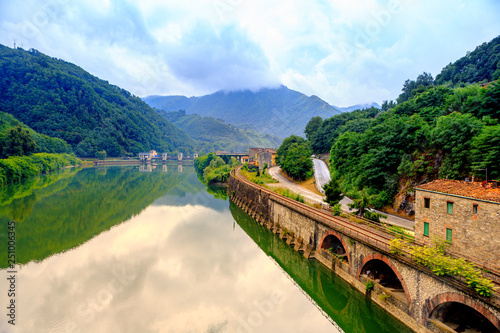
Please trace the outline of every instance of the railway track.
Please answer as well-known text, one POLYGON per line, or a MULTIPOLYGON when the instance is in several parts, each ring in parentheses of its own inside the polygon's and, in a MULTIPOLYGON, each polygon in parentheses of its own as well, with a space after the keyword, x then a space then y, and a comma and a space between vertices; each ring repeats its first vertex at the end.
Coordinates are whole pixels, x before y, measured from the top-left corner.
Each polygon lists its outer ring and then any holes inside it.
POLYGON ((258 188, 259 190, 268 194, 272 197, 274 201, 280 201, 287 204, 289 206, 296 207, 302 211, 306 212, 311 215, 313 215, 317 218, 322 218, 321 222, 324 224, 337 230, 341 228, 342 232, 347 233, 360 240, 376 246, 385 251, 389 251, 389 242, 395 237, 369 227, 363 227, 357 224, 354 224, 339 217, 337 217, 320 209, 315 208, 290 198, 285 197, 278 194, 273 191, 250 181, 239 173, 240 167, 234 170, 233 176, 241 182, 253 187, 258 188))
MULTIPOLYGON (((358 240, 373 246, 385 252, 390 252, 390 241, 396 237, 373 228, 348 221, 343 218, 337 217, 321 209, 311 207, 306 204, 297 201, 293 199, 282 196, 275 192, 250 181, 239 173, 240 167, 232 171, 235 178, 244 183, 270 195, 272 200, 283 203, 290 207, 295 207, 301 211, 314 216, 317 221, 320 218, 319 222, 335 230, 340 230, 344 233, 358 240)), ((474 260, 472 260, 476 265, 486 271, 494 283, 496 287, 500 287, 500 272, 491 267, 487 267, 474 260)), ((405 256, 410 263, 411 254, 407 251, 403 250, 405 256)), ((500 289, 495 292, 497 297, 500 297, 499 293, 500 289)))

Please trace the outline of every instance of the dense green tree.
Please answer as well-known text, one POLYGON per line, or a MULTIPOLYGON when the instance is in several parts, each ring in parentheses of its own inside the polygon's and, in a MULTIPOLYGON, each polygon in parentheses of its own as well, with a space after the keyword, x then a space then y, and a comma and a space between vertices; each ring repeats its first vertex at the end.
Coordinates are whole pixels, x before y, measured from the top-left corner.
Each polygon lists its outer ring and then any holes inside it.
POLYGON ((333 207, 335 205, 339 204, 339 203, 344 197, 343 193, 340 187, 339 183, 337 179, 332 177, 330 181, 326 184, 323 187, 326 198, 323 200, 328 203, 333 207))
POLYGON ((232 168, 238 165, 237 159, 231 158, 227 164, 222 158, 211 152, 209 154, 195 158, 194 163, 194 167, 203 183, 208 185, 215 183, 225 182, 228 180, 230 172, 232 168))
POLYGON ((500 119, 500 82, 496 81, 485 88, 484 96, 481 102, 481 111, 479 112, 479 116, 490 116, 497 119, 500 119))
POLYGON ((381 106, 381 111, 387 111, 395 107, 397 104, 396 102, 392 100, 388 101, 389 100, 384 100, 381 106))
POLYGON ((500 35, 488 43, 484 43, 471 52, 466 55, 455 62, 448 65, 444 68, 440 74, 436 76, 436 84, 442 85, 447 84, 453 86, 466 83, 471 83, 488 82, 494 80, 498 80, 500 76, 500 35))
POLYGON ((36 147, 35 143, 30 134, 29 131, 25 130, 19 125, 17 127, 10 129, 5 137, 2 141, 2 150, 1 154, 3 158, 10 156, 22 156, 29 155, 35 151, 36 147))
POLYGON ((358 132, 363 132, 369 126, 370 120, 376 117, 380 112, 380 110, 372 106, 371 108, 343 113, 324 120, 316 132, 309 140, 311 144, 311 147, 314 153, 322 153, 329 152, 333 142, 338 136, 347 131, 358 132))
POLYGON ((304 132, 306 136, 307 140, 312 141, 314 141, 313 140, 322 124, 323 120, 320 116, 318 116, 311 118, 311 119, 307 124, 305 128, 304 132))
POLYGON ((289 148, 286 153, 284 161, 281 165, 281 168, 290 176, 294 179, 300 181, 305 180, 309 178, 313 175, 313 163, 311 157, 312 152, 309 147, 308 143, 293 143, 289 148))
POLYGON ((357 210, 355 214, 361 217, 364 217, 371 203, 370 196, 365 188, 362 190, 357 192, 355 197, 353 199, 353 203, 349 204, 349 207, 353 208, 357 210))
POLYGON ((495 126, 487 126, 483 127, 482 132, 472 140, 472 159, 473 163, 472 168, 474 173, 482 178, 484 177, 484 171, 479 169, 487 169, 489 179, 500 179, 500 125, 495 126))
POLYGON ((101 150, 103 151, 98 151, 96 154, 96 156, 98 159, 105 160, 107 156, 107 154, 105 150, 101 150))
POLYGON ((211 152, 206 155, 204 155, 197 157, 194 161, 194 167, 196 171, 200 174, 203 174, 203 171, 209 166, 211 162, 217 158, 216 154, 212 152, 211 152))
POLYGON ((439 173, 441 177, 448 177, 452 179, 459 179, 466 176, 470 173, 471 157, 470 149, 472 138, 481 132, 482 122, 470 114, 462 114, 455 112, 447 116, 440 117, 437 121, 436 126, 432 131, 431 135, 433 145, 436 150, 442 150, 444 154, 443 162, 439 173))
POLYGON ((433 86, 434 80, 431 74, 425 72, 418 76, 416 81, 410 80, 406 80, 402 88, 402 92, 397 99, 397 102, 400 103, 404 102, 433 86))
POLYGON ((285 161, 288 151, 295 144, 306 144, 307 141, 303 138, 295 135, 291 135, 283 140, 282 144, 280 146, 277 150, 277 154, 276 159, 277 164, 282 165, 285 161))

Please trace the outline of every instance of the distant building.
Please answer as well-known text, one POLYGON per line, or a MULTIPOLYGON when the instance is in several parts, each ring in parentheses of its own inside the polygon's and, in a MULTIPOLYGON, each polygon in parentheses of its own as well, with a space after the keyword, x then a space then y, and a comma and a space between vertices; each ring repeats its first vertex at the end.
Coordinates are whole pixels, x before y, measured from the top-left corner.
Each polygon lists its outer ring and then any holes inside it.
POLYGON ((149 161, 153 158, 157 156, 157 152, 155 150, 151 150, 148 152, 141 152, 139 153, 139 157, 141 161, 149 161))
POLYGON ((265 163, 267 163, 269 167, 275 166, 276 164, 276 149, 272 148, 250 148, 249 151, 249 155, 248 153, 249 158, 248 163, 254 165, 263 167, 265 163))
POLYGON ((498 182, 494 181, 486 183, 451 180, 445 180, 441 179, 416 187, 415 204, 415 239, 416 243, 429 245, 434 235, 447 240, 451 243, 451 250, 466 257, 475 257, 487 262, 499 263, 500 253, 500 191, 498 182))

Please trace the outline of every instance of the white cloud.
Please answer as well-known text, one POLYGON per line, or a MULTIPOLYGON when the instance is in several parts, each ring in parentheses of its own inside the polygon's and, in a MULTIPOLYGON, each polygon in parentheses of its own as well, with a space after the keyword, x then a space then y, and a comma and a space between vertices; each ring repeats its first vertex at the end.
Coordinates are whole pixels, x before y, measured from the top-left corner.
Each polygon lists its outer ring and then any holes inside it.
POLYGON ((152 0, 136 2, 114 0, 98 1, 30 0, 26 2, 1 2, 0 7, 0 42, 11 46, 15 38, 19 44, 77 64, 93 74, 140 95, 153 94, 174 94, 199 95, 223 89, 255 89, 280 83, 308 94, 314 94, 338 106, 396 98, 404 81, 426 71, 436 75, 448 63, 454 61, 476 46, 497 36, 500 30, 500 3, 491 0, 467 1, 401 0, 319 1, 209 0, 169 1, 152 0))

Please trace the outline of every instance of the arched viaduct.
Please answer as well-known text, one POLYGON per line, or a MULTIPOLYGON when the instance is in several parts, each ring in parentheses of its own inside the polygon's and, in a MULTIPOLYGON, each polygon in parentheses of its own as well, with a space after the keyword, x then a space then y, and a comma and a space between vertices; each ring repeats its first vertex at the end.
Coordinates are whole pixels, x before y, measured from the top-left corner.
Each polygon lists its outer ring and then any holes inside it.
POLYGON ((259 223, 265 225, 306 257, 317 259, 386 310, 392 314, 416 332, 448 332, 461 331, 463 326, 472 325, 479 331, 500 333, 500 300, 497 293, 491 298, 479 296, 463 282, 450 277, 437 276, 428 269, 413 262, 407 258, 392 254, 389 250, 389 235, 349 221, 282 196, 250 182, 233 172, 230 178, 228 190, 231 200, 245 211, 259 223))

